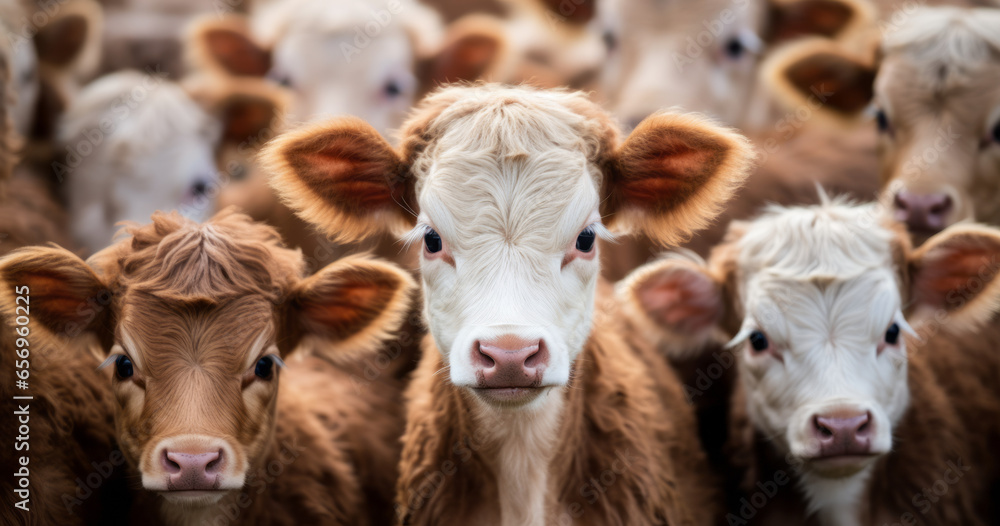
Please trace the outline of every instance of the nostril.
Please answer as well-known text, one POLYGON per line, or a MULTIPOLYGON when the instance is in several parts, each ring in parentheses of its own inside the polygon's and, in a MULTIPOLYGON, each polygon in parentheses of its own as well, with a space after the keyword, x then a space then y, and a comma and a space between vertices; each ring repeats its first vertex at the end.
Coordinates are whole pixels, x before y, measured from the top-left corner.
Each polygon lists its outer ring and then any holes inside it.
POLYGON ((216 473, 220 471, 223 465, 223 460, 224 452, 220 448, 215 459, 209 462, 206 466, 206 472, 210 474, 216 473))
POLYGON ((865 436, 871 433, 872 427, 870 424, 872 420, 870 412, 866 412, 861 421, 861 423, 856 430, 856 434, 859 436, 865 436))
POLYGON ((482 346, 478 340, 475 344, 476 352, 473 353, 473 357, 474 365, 484 369, 489 369, 495 367, 496 363, 492 357, 484 351, 482 346))
POLYGON ((536 350, 525 359, 524 366, 529 369, 536 369, 541 366, 547 365, 548 359, 548 351, 544 341, 539 340, 536 350))
POLYGON ((950 196, 945 195, 940 198, 938 202, 932 205, 929 210, 933 214, 937 214, 942 215, 946 213, 951 209, 952 205, 952 201, 950 196))
POLYGON ((181 472, 181 465, 171 459, 166 449, 164 449, 161 458, 162 464, 167 473, 175 474, 181 472))
POLYGON ((893 200, 893 205, 897 210, 904 211, 908 209, 908 204, 906 199, 902 192, 895 194, 893 200))
POLYGON ((814 418, 814 426, 818 433, 821 438, 832 438, 834 435, 833 431, 823 424, 823 423, 818 416, 814 418))

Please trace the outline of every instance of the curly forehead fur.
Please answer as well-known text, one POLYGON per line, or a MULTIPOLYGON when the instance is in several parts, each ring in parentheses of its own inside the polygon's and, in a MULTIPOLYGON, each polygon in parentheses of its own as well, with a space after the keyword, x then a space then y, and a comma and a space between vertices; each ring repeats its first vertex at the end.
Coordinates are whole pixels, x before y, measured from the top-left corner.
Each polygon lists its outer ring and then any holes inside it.
POLYGON ((128 288, 156 294, 162 298, 182 301, 216 303, 241 297, 249 294, 262 295, 270 301, 277 302, 280 294, 290 289, 294 280, 300 279, 305 270, 300 251, 287 249, 281 244, 279 235, 274 228, 253 222, 248 216, 227 210, 202 225, 186 219, 176 213, 152 215, 152 223, 142 226, 130 226, 126 230, 130 237, 109 248, 118 258, 119 282, 128 288))
POLYGON ((883 228, 876 205, 853 205, 845 199, 838 198, 813 207, 791 207, 772 206, 749 228, 739 241, 739 267, 750 273, 765 271, 771 275, 785 280, 822 281, 853 278, 873 269, 893 267, 893 248, 900 236, 894 230, 883 228))

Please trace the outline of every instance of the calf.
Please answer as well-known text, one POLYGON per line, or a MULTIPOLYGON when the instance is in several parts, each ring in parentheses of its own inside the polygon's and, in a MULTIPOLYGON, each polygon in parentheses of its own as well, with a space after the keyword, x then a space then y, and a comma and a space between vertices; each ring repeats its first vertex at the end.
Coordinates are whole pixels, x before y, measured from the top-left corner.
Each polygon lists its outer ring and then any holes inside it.
POLYGON ((881 182, 886 201, 898 219, 906 223, 918 242, 951 224, 972 220, 1000 226, 1000 69, 999 9, 920 8, 888 25, 881 46, 879 62, 848 52, 833 44, 802 44, 774 58, 772 81, 775 89, 786 94, 793 104, 808 96, 810 87, 822 83, 838 86, 848 97, 831 101, 818 111, 851 117, 864 110, 870 100, 875 107, 881 165, 881 182))
POLYGON ((301 215, 340 239, 357 239, 383 229, 408 233, 407 239, 424 242, 420 263, 430 337, 408 393, 408 421, 396 501, 403 524, 709 524, 713 518, 713 494, 694 432, 693 415, 683 401, 676 378, 644 350, 630 347, 603 316, 595 316, 594 305, 599 266, 595 239, 611 235, 607 228, 644 230, 661 242, 671 242, 704 225, 744 177, 751 151, 743 138, 692 115, 656 114, 622 143, 610 118, 580 93, 482 85, 445 87, 426 98, 404 129, 402 150, 393 150, 373 128, 356 119, 341 119, 304 128, 273 140, 263 154, 277 189, 301 215))
POLYGON ((654 0, 604 0, 598 11, 608 20, 606 26, 619 44, 602 70, 601 90, 609 106, 630 128, 661 106, 678 105, 689 111, 701 111, 714 115, 727 124, 755 132, 774 125, 780 116, 772 112, 767 93, 760 89, 761 57, 791 40, 810 35, 817 35, 852 43, 869 41, 865 36, 875 25, 874 10, 866 0, 740 0, 680 1, 664 5, 654 0))
POLYGON ((328 357, 374 349, 395 330, 408 306, 413 284, 408 274, 388 264, 360 259, 345 259, 305 278, 301 253, 284 248, 272 228, 254 223, 244 215, 223 212, 202 226, 174 215, 155 214, 151 225, 129 228, 129 237, 84 261, 60 248, 28 248, 6 257, 0 269, 4 284, 22 283, 31 288, 34 318, 50 333, 71 332, 96 335, 98 351, 112 370, 117 438, 144 491, 136 497, 140 511, 154 505, 161 523, 367 524, 386 514, 390 504, 402 422, 398 404, 399 385, 393 378, 361 390, 348 374, 318 358, 299 358, 291 353, 301 345, 328 357), (285 359, 292 365, 279 372, 285 359), (79 309, 90 301, 96 308, 79 309))
POLYGON ((358 0, 339 0, 334 8, 324 0, 290 0, 262 3, 254 8, 251 17, 232 15, 222 18, 208 16, 191 26, 186 50, 195 69, 239 76, 267 76, 287 87, 293 95, 287 119, 293 123, 346 114, 362 116, 385 134, 399 125, 417 96, 416 64, 436 50, 442 30, 437 14, 416 0, 371 3, 358 0))
POLYGON ((219 123, 208 114, 178 85, 156 72, 126 71, 105 76, 87 86, 60 120, 59 138, 64 156, 54 164, 56 178, 66 181, 66 196, 71 222, 71 232, 77 241, 92 253, 105 247, 114 233, 118 221, 141 221, 157 210, 179 210, 188 217, 199 220, 209 217, 213 211, 213 199, 218 183, 213 151, 219 135, 219 123))
POLYGON ((732 498, 730 524, 993 524, 998 516, 988 490, 1000 479, 995 445, 1000 439, 1000 359, 994 349, 998 337, 1000 231, 982 226, 957 226, 941 232, 915 251, 902 227, 879 219, 877 206, 828 202, 809 208, 772 208, 753 222, 733 224, 726 242, 717 248, 709 261, 673 257, 642 267, 619 286, 618 296, 635 329, 668 353, 712 349, 721 333, 729 340, 738 370, 731 431, 734 476, 743 491, 732 498))

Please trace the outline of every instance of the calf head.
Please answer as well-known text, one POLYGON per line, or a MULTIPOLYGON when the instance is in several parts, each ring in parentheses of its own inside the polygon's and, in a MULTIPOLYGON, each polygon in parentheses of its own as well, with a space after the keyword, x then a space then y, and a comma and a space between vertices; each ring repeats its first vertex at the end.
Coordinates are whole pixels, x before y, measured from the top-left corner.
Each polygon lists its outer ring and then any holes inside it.
POLYGON ((6 284, 30 287, 33 319, 49 333, 69 338, 95 334, 107 367, 112 369, 119 445, 130 463, 140 471, 142 488, 162 494, 176 510, 190 510, 215 503, 229 492, 240 490, 267 459, 275 426, 280 365, 306 336, 323 342, 313 347, 334 353, 373 349, 395 329, 405 314, 414 285, 408 274, 389 264, 361 259, 341 260, 305 278, 301 253, 282 247, 274 230, 239 214, 223 212, 202 226, 172 215, 155 214, 151 225, 129 228, 130 237, 84 261, 59 247, 32 247, 0 259, 0 278, 6 284))
POLYGON ((661 106, 678 105, 690 111, 703 111, 718 117, 726 123, 744 128, 761 119, 748 110, 765 101, 757 99, 760 56, 787 41, 807 35, 819 35, 847 40, 872 23, 874 16, 866 1, 816 0, 785 1, 781 0, 722 0, 673 2, 668 5, 651 0, 606 0, 600 11, 606 14, 610 33, 619 44, 604 69, 602 88, 611 108, 631 126, 661 106))
POLYGON ((246 76, 267 76, 292 91, 288 120, 301 122, 341 115, 356 115, 364 118, 384 134, 398 126, 413 103, 418 91, 415 69, 418 60, 430 54, 436 46, 441 29, 437 14, 415 1, 371 3, 359 1, 343 2, 333 9, 324 1, 275 2, 273 11, 266 9, 254 16, 266 27, 253 32, 250 22, 235 15, 222 19, 210 17, 193 26, 189 36, 189 54, 197 66, 231 75, 246 76))
POLYGON ((158 210, 177 210, 193 220, 203 220, 211 216, 218 181, 213 152, 219 136, 219 124, 177 84, 154 74, 144 74, 134 71, 124 71, 103 77, 88 85, 73 102, 60 121, 59 139, 63 147, 61 161, 54 164, 56 176, 67 181, 67 199, 74 220, 73 234, 93 252, 105 247, 115 230, 117 221, 142 221, 158 210))
POLYGON ((424 244, 420 262, 429 328, 444 359, 452 384, 475 391, 479 400, 496 405, 521 406, 569 381, 573 364, 591 330, 598 265, 596 237, 610 237, 609 229, 641 229, 661 243, 675 242, 706 223, 745 176, 751 152, 744 138, 692 115, 653 115, 621 143, 609 117, 579 93, 484 85, 445 88, 428 96, 405 127, 401 152, 393 149, 369 126, 356 119, 333 120, 284 135, 267 145, 263 157, 273 175, 272 184, 303 217, 339 239, 352 240, 385 229, 408 233, 406 239, 424 244))
POLYGON ((971 331, 994 316, 1000 303, 1000 263, 1000 231, 980 226, 957 226, 936 235, 918 250, 912 250, 903 228, 876 220, 876 205, 854 206, 833 202, 810 208, 773 209, 751 223, 734 224, 725 243, 716 249, 708 263, 671 258, 641 267, 619 286, 618 295, 635 318, 653 333, 659 330, 669 351, 676 337, 689 342, 720 325, 732 336, 730 346, 735 348, 749 416, 757 431, 810 476, 839 479, 859 472, 893 448, 893 430, 908 408, 907 355, 914 352, 929 351, 937 330, 971 331))
POLYGON ((839 86, 846 96, 828 101, 820 111, 852 118, 867 110, 869 100, 874 106, 880 137, 881 177, 886 201, 919 241, 956 222, 970 220, 1000 225, 1000 40, 995 29, 1000 23, 1000 10, 945 8, 923 8, 906 16, 903 22, 884 35, 879 63, 864 60, 830 44, 804 44, 775 59, 775 87, 797 102, 810 95, 813 85, 839 86))

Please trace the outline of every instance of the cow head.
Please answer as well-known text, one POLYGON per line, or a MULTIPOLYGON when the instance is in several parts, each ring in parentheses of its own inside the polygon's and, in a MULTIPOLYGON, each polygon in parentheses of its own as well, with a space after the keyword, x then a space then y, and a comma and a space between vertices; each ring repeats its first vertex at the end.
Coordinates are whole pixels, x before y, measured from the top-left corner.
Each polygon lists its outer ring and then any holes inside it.
POLYGON ((404 128, 402 151, 393 150, 370 126, 356 119, 342 119, 304 128, 270 142, 263 155, 273 175, 272 184, 302 216, 342 240, 356 239, 386 228, 408 233, 406 239, 423 243, 421 266, 428 324, 453 384, 474 391, 483 402, 498 405, 522 405, 568 382, 573 364, 590 332, 598 267, 596 237, 611 237, 610 229, 641 229, 661 243, 675 242, 706 223, 745 176, 751 151, 744 138, 692 115, 654 114, 621 143, 609 117, 581 94, 486 85, 447 87, 429 96, 404 128))
POLYGON ((167 509, 183 512, 203 508, 244 487, 249 473, 260 469, 275 429, 276 405, 282 362, 307 337, 319 339, 310 347, 334 354, 372 349, 397 328, 409 304, 413 283, 408 274, 389 264, 361 259, 344 259, 305 278, 301 253, 282 247, 275 231, 242 215, 224 212, 202 225, 172 215, 154 215, 152 225, 129 228, 130 237, 84 261, 64 249, 38 246, 14 252, 0 261, 0 278, 8 291, 16 284, 30 288, 33 320, 48 334, 71 338, 95 335, 105 366, 112 370, 119 446, 132 466, 140 471, 142 488, 165 496, 167 509))
POLYGON ((918 250, 913 250, 903 229, 878 220, 876 205, 856 206, 830 202, 811 208, 772 209, 753 222, 733 224, 726 242, 716 249, 708 263, 671 258, 641 267, 619 286, 618 296, 649 331, 659 330, 668 349, 677 334, 691 343, 720 325, 733 335, 730 345, 736 352, 749 415, 755 429, 795 465, 802 465, 807 477, 838 480, 859 473, 893 448, 893 430, 909 407, 908 353, 929 351, 937 331, 971 332, 994 316, 1000 303, 1000 263, 1000 231, 980 226, 956 226, 936 235, 918 250))
POLYGON ((195 64, 201 68, 238 76, 267 76, 289 89, 292 95, 287 118, 293 122, 302 122, 342 115, 355 115, 365 119, 385 135, 400 124, 417 96, 418 86, 415 69, 418 62, 436 48, 441 28, 437 14, 413 0, 373 3, 355 0, 341 3, 333 11, 325 1, 308 0, 295 2, 276 2, 253 15, 260 28, 234 14, 223 19, 211 16, 194 25, 189 33, 188 52, 195 64))
POLYGON ((853 55, 830 43, 804 43, 774 59, 772 81, 791 103, 800 103, 818 85, 837 86, 844 96, 828 101, 819 111, 844 117, 862 116, 872 102, 880 138, 881 175, 885 200, 898 219, 906 223, 918 242, 956 222, 970 220, 1000 224, 1000 84, 1000 43, 995 30, 1000 21, 1000 9, 940 8, 923 8, 905 16, 884 35, 879 62, 853 55))
POLYGON ((744 128, 762 119, 749 111, 764 101, 757 98, 760 57, 784 42, 807 35, 819 35, 848 39, 874 20, 873 9, 864 1, 818 0, 718 0, 663 3, 652 0, 606 0, 600 11, 607 14, 611 34, 618 35, 619 45, 604 68, 602 88, 612 110, 625 121, 626 126, 633 125, 658 108, 675 104, 690 111, 702 111, 717 117, 726 123, 744 128))

